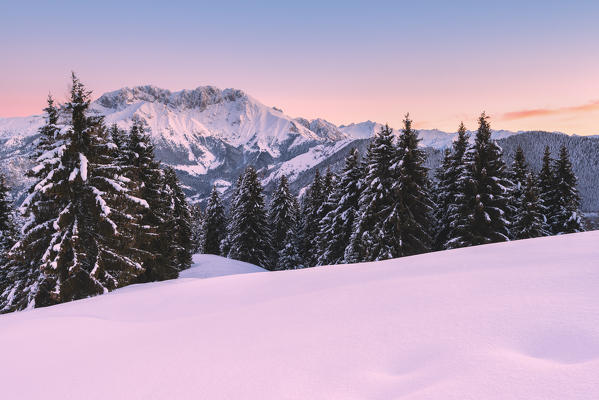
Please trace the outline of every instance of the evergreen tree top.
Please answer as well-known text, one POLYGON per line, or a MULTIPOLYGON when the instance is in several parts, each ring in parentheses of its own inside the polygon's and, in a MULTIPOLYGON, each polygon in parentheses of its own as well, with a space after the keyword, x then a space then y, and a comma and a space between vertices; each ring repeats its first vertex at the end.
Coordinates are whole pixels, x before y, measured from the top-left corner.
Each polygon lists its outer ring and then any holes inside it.
POLYGON ((477 131, 476 137, 475 139, 477 144, 489 142, 491 138, 491 130, 489 121, 489 117, 484 111, 479 118, 479 127, 477 131))
POLYGON ((541 170, 539 174, 539 180, 543 191, 550 189, 549 187, 553 178, 552 164, 553 162, 550 151, 548 146, 546 146, 544 152, 542 160, 542 166, 541 170))
POLYGON ((209 212, 208 210, 212 210, 216 208, 217 207, 222 207, 222 202, 220 194, 216 187, 216 185, 213 185, 208 203, 206 207, 206 213, 210 213, 209 212))
POLYGON ((47 125, 56 125, 58 122, 58 110, 54 103, 54 100, 51 94, 48 94, 47 101, 47 106, 42 110, 46 113, 47 117, 47 125))
POLYGON ((461 122, 458 131, 458 135, 456 139, 453 144, 453 148, 454 158, 461 160, 468 147, 469 143, 469 139, 470 137, 463 122, 461 122))
POLYGON ((522 148, 519 145, 514 156, 514 160, 512 165, 512 169, 511 178, 514 184, 519 189, 524 185, 526 180, 526 176, 528 172, 528 168, 522 148))

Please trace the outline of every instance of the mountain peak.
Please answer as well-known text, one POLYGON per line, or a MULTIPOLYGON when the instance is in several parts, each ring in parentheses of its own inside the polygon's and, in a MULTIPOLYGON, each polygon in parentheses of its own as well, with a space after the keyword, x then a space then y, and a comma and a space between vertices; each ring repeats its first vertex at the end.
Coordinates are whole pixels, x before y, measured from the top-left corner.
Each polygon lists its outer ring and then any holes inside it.
POLYGON ((151 85, 143 85, 145 86, 127 87, 110 92, 104 94, 97 99, 95 103, 107 109, 114 110, 121 110, 132 104, 140 102, 158 103, 169 107, 183 109, 195 109, 204 110, 207 106, 224 102, 233 102, 243 99, 247 99, 247 95, 243 91, 236 89, 226 89, 222 90, 213 86, 201 86, 191 90, 183 90, 174 92, 151 85))

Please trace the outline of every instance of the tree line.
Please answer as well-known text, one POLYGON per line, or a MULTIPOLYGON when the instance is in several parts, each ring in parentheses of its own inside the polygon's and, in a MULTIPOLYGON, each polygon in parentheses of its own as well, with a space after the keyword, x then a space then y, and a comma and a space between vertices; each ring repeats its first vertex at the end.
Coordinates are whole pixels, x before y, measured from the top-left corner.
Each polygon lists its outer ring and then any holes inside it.
POLYGON ((101 294, 131 284, 176 278, 180 271, 190 267, 192 252, 214 254, 252 263, 270 270, 296 269, 316 266, 381 260, 452 248, 582 231, 579 193, 567 150, 564 146, 555 161, 546 148, 540 173, 534 175, 519 148, 509 169, 502 160, 502 150, 492 138, 488 118, 483 112, 472 144, 463 123, 452 147, 445 152, 442 165, 430 180, 425 151, 419 148, 418 132, 412 128, 412 120, 406 115, 400 136, 386 125, 374 136, 364 156, 352 148, 339 174, 327 170, 323 177, 317 169, 313 181, 298 198, 291 192, 287 178, 281 175, 268 203, 257 170, 250 165, 238 179, 228 208, 215 186, 203 211, 198 204, 189 206, 174 170, 155 160, 154 147, 141 122, 135 120, 128 132, 105 124, 103 117, 90 112, 90 93, 74 74, 69 102, 59 106, 49 96, 44 125, 33 157, 35 164, 27 173, 34 180, 19 211, 23 221, 16 217, 4 179, 0 176, 0 312, 41 307, 101 294))
POLYGON ((472 142, 463 123, 451 148, 446 150, 442 164, 431 179, 425 165, 426 155, 419 147, 418 131, 414 130, 409 116, 404 117, 402 133, 396 137, 388 126, 382 127, 372 140, 363 158, 354 148, 349 152, 342 170, 337 175, 328 170, 323 177, 317 169, 312 183, 298 199, 291 193, 287 178, 281 175, 268 205, 256 170, 251 166, 238 178, 228 214, 219 192, 214 187, 204 212, 196 205, 193 212, 194 249, 198 252, 220 255, 256 264, 271 270, 292 269, 324 265, 373 261, 419 254, 426 252, 520 239, 584 231, 576 180, 566 147, 562 146, 557 159, 553 159, 547 147, 543 156, 543 166, 538 176, 529 168, 521 148, 517 150, 512 164, 508 167, 502 159, 502 150, 492 138, 488 115, 482 114, 472 142))
POLYGON ((34 181, 19 211, 24 219, 20 233, 9 199, 8 187, 0 179, 0 311, 5 312, 35 307, 41 307, 101 294, 129 284, 176 278, 179 271, 191 266, 192 231, 190 211, 183 191, 174 170, 155 160, 154 147, 140 122, 134 122, 128 133, 115 126, 107 127, 102 117, 89 112, 90 93, 73 73, 69 102, 58 107, 50 95, 45 110, 47 121, 41 129, 34 157, 35 165, 27 173, 34 181))

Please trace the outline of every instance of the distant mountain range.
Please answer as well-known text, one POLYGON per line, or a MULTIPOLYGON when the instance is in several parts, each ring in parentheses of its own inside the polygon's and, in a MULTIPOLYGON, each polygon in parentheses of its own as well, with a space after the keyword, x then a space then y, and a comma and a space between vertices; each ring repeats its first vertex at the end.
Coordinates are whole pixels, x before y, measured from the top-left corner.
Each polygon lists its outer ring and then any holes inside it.
MULTIPOLYGON (((292 118, 276 107, 268 107, 240 90, 232 89, 223 90, 210 86, 175 92, 151 86, 141 86, 132 88, 125 88, 104 94, 92 103, 91 110, 104 116, 107 124, 116 124, 122 128, 128 129, 134 120, 142 121, 152 136, 158 158, 176 169, 191 199, 197 201, 205 199, 214 184, 227 195, 237 177, 248 164, 258 167, 268 192, 277 177, 287 174, 293 187, 297 192, 308 184, 316 168, 339 168, 350 147, 365 149, 368 141, 381 127, 380 123, 370 121, 338 126, 323 119, 292 118)), ((586 176, 598 176, 599 167, 595 159, 599 157, 599 151, 589 155, 580 153, 589 146, 599 145, 599 138, 572 136, 556 133, 537 134, 532 142, 514 138, 531 136, 522 132, 494 131, 492 135, 503 144, 522 142, 535 167, 538 147, 547 144, 566 142, 570 145, 575 168, 581 179, 580 184, 584 210, 599 211, 599 197, 595 182, 587 182, 586 176), (580 157, 588 161, 581 164, 580 157)), ((0 119, 0 153, 1 167, 19 193, 29 184, 22 174, 30 165, 29 156, 37 138, 37 131, 44 122, 43 115, 0 119)), ((450 146, 456 134, 437 130, 420 130, 421 146, 426 148, 429 158, 428 164, 432 169, 439 165, 443 148, 450 146)))

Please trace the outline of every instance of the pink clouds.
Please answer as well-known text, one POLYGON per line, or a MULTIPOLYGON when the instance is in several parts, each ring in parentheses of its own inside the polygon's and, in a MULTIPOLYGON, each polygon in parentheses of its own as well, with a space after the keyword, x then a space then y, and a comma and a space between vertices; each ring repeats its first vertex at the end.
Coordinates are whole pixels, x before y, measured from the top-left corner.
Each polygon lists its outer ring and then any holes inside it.
POLYGON ((548 116, 553 115, 595 111, 599 109, 599 101, 594 101, 589 103, 581 105, 556 108, 533 109, 516 111, 503 114, 502 119, 507 120, 513 120, 532 117, 548 116))

